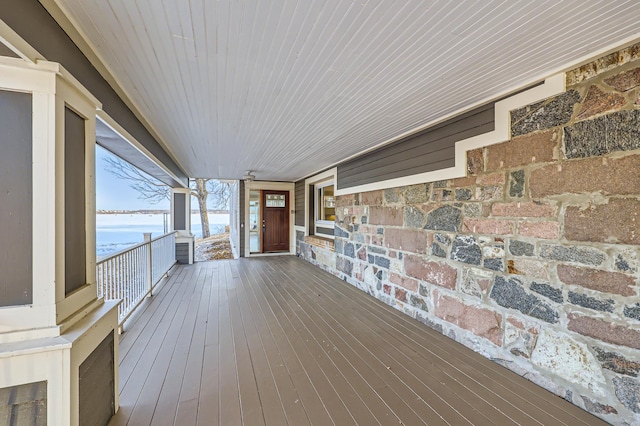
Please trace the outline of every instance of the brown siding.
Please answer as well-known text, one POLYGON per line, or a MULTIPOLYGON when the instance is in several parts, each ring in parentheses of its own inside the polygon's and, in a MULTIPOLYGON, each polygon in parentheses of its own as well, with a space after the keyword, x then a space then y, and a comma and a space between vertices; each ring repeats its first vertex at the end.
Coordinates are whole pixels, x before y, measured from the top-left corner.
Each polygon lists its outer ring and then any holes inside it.
POLYGON ((0 306, 24 305, 32 303, 32 158, 32 98, 30 94, 0 91, 0 161, 0 234, 2 238, 0 247, 0 306))
POLYGON ((304 180, 300 180, 295 183, 295 226, 304 226, 305 224, 304 215, 305 217, 305 200, 304 196, 305 190, 305 184, 304 180))
POLYGON ((38 0, 22 0, 18 1, 3 1, 0 7, 0 18, 38 51, 51 61, 59 62, 95 96, 101 101, 104 111, 117 122, 121 125, 179 178, 186 185, 188 180, 185 174, 162 148, 111 87, 45 9, 38 0))
POLYGON ((455 142, 494 130, 494 104, 492 103, 473 110, 435 126, 415 135, 408 137, 341 164, 337 168, 337 188, 342 189, 365 184, 453 167, 455 163, 455 142))
POLYGON ((115 413, 114 382, 114 333, 112 330, 79 367, 79 425, 106 425, 115 413))
POLYGON ((86 186, 85 179, 85 120, 67 107, 65 113, 65 244, 65 293, 68 294, 86 284, 86 195, 85 190, 86 186))

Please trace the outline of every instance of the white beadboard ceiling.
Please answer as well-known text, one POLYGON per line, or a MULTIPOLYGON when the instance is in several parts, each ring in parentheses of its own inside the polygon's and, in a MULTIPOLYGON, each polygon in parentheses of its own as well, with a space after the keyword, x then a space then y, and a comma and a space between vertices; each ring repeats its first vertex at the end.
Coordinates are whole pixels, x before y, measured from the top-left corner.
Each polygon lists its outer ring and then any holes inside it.
POLYGON ((378 0, 55 0, 189 176, 238 179, 249 169, 261 180, 294 181, 482 100, 493 98, 542 78, 639 34, 640 1, 564 0, 392 1, 378 0))

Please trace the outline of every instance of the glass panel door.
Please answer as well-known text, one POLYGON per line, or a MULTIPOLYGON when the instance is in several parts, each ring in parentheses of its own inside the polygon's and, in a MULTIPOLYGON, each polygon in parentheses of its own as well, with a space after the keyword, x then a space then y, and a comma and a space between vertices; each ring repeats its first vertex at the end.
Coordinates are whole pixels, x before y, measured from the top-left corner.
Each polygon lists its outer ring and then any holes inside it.
POLYGON ((261 253, 261 225, 262 221, 261 216, 261 191, 250 191, 249 211, 250 217, 249 223, 250 223, 249 229, 250 241, 250 253, 261 253))

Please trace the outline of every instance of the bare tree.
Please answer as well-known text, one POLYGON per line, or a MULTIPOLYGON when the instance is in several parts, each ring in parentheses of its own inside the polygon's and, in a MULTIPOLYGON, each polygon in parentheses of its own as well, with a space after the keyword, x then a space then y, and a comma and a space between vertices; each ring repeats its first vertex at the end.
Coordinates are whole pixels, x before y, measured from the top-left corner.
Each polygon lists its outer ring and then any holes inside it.
MULTIPOLYGON (((113 156, 104 158, 106 165, 105 170, 120 179, 126 180, 131 188, 139 192, 139 198, 147 200, 152 204, 156 204, 162 201, 170 199, 170 187, 118 157, 113 156)), ((231 193, 229 183, 217 180, 197 178, 190 181, 191 194, 198 202, 203 238, 210 238, 210 231, 208 215, 208 202, 212 201, 212 208, 227 210, 231 193)))
POLYGON ((229 201, 231 194, 231 188, 229 183, 213 179, 206 179, 198 178, 191 181, 191 194, 197 199, 199 206, 199 210, 201 221, 203 238, 209 238, 210 232, 208 214, 208 206, 218 209, 228 210, 229 206, 229 201), (213 202, 208 204, 208 200, 213 202))
POLYGON ((113 156, 109 156, 104 158, 106 165, 105 170, 120 179, 127 181, 130 187, 139 193, 139 198, 147 200, 152 204, 157 204, 164 200, 170 200, 170 187, 151 176, 143 172, 134 166, 118 157, 113 156))
POLYGON ((199 212, 201 221, 202 233, 202 238, 206 238, 210 237, 210 230, 208 214, 207 201, 208 195, 207 184, 207 180, 199 178, 191 181, 191 195, 197 199, 199 207, 199 212))

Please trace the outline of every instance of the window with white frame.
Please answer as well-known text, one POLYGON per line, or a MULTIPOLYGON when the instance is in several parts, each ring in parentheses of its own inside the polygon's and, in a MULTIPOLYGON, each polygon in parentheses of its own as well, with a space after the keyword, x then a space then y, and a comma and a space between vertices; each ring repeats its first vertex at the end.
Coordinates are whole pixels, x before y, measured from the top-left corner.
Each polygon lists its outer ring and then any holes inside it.
POLYGON ((314 235, 330 239, 334 239, 334 231, 336 216, 335 198, 336 186, 336 169, 334 168, 305 179, 306 216, 307 235, 314 235))
POLYGON ((316 208, 316 215, 315 220, 324 225, 333 224, 335 220, 335 210, 334 187, 334 181, 329 181, 315 186, 316 190, 315 204, 316 208))

